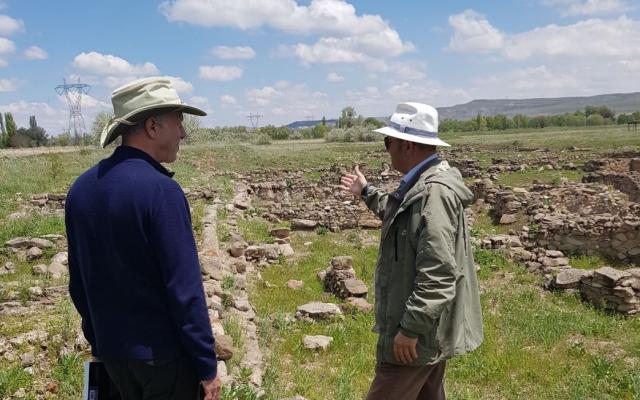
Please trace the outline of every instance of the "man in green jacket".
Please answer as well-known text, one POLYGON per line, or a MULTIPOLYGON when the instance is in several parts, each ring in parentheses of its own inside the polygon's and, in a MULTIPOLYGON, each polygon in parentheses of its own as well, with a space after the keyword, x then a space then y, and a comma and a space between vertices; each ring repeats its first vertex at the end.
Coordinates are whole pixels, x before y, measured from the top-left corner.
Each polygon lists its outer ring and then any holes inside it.
POLYGON ((375 273, 375 330, 378 334, 376 373, 367 397, 368 400, 436 400, 445 399, 443 380, 446 359, 472 351, 484 340, 478 284, 464 209, 471 203, 473 195, 465 185, 459 171, 438 158, 435 146, 450 146, 437 137, 438 121, 437 112, 433 107, 418 103, 400 103, 391 118, 389 126, 376 130, 385 135, 385 145, 393 168, 404 174, 399 186, 393 193, 387 193, 369 184, 356 165, 355 174, 347 174, 341 178, 341 188, 361 196, 371 210, 383 220, 379 252, 375 273))

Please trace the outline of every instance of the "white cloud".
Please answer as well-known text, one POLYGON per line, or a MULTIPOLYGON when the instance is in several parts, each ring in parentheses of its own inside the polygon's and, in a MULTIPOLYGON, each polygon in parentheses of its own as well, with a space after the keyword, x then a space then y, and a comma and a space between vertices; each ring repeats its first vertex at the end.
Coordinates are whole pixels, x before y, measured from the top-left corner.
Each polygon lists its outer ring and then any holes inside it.
POLYGON ((256 54, 254 50, 250 47, 243 47, 239 46, 235 47, 221 46, 217 46, 212 50, 212 54, 221 59, 250 59, 254 58, 256 54))
POLYGON ((203 96, 193 96, 188 99, 188 104, 199 108, 203 110, 208 113, 210 113, 210 106, 208 98, 207 98, 203 96))
POLYGON ((626 57, 631 49, 640 49, 640 22, 623 16, 614 20, 591 19, 564 26, 550 25, 530 31, 510 36, 508 45, 503 49, 504 55, 508 58, 516 60, 538 57, 565 57, 588 58, 593 62, 593 57, 626 57))
POLYGON ((543 0, 542 4, 562 9, 562 16, 591 16, 615 14, 620 14, 632 10, 637 7, 632 6, 628 1, 622 0, 543 0))
POLYGON ((395 62, 390 65, 388 69, 391 73, 393 75, 400 78, 410 80, 420 80, 426 78, 426 65, 421 62, 395 62))
POLYGON ((83 52, 77 55, 74 59, 72 65, 77 68, 94 74, 112 76, 141 76, 157 74, 158 70, 156 66, 149 62, 135 66, 126 60, 116 56, 110 55, 106 55, 93 51, 88 53, 83 52))
POLYGON ((372 63, 379 59, 395 57, 414 49, 413 44, 403 44, 396 32, 384 31, 340 38, 332 37, 322 37, 315 43, 311 45, 301 43, 294 46, 293 51, 298 58, 305 63, 372 63))
POLYGON ((0 78, 0 92, 7 92, 16 91, 17 89, 17 83, 15 80, 9 79, 0 78))
POLYGON ((577 93, 581 88, 581 83, 577 78, 569 73, 551 69, 544 65, 540 66, 521 68, 501 74, 497 74, 474 79, 472 81, 473 86, 472 91, 480 98, 510 97, 514 98, 537 97, 546 97, 563 96, 567 93, 577 93))
POLYGON ((330 82, 339 82, 344 81, 344 77, 338 73, 332 72, 328 74, 326 80, 330 82))
POLYGON ((263 122, 267 123, 288 123, 298 119, 303 119, 310 114, 319 115, 329 107, 328 97, 325 93, 317 91, 312 91, 304 84, 295 84, 285 81, 279 81, 270 86, 265 86, 261 88, 254 88, 247 91, 246 96, 249 108, 246 113, 252 112, 254 113, 258 112, 264 116, 263 122), (274 120, 274 115, 277 116, 274 120))
POLYGON ((169 21, 184 22, 207 27, 230 26, 245 30, 264 26, 295 34, 315 34, 323 36, 314 44, 299 44, 293 47, 296 55, 305 63, 342 63, 365 62, 374 57, 390 58, 414 50, 414 46, 409 42, 403 42, 397 32, 378 15, 357 15, 355 8, 344 0, 312 0, 308 5, 299 5, 295 0, 172 0, 161 3, 160 9, 169 21))
POLYGON ((171 82, 172 86, 176 89, 177 92, 185 94, 193 91, 193 85, 189 82, 184 80, 180 77, 167 76, 166 78, 168 78, 171 82))
POLYGON ((7 15, 0 15, 0 35, 10 35, 17 32, 24 30, 24 25, 23 21, 15 19, 7 15))
MULTIPOLYGON (((591 19, 564 26, 553 24, 520 33, 507 35, 501 33, 482 17, 481 22, 482 29, 467 29, 462 24, 453 23, 454 35, 451 40, 449 49, 457 51, 485 53, 493 51, 511 60, 521 60, 545 57, 583 58, 593 62, 595 57, 626 57, 630 55, 630 49, 640 49, 640 22, 621 15, 618 19, 605 20, 601 19, 591 19), (499 34, 499 41, 496 37, 495 31, 499 34), (496 40, 490 40, 495 36, 496 40)), ((480 16, 471 10, 467 10, 464 14, 468 16, 480 16)))
POLYGON ((32 46, 25 50, 24 54, 27 59, 34 60, 44 60, 48 58, 48 55, 46 51, 41 48, 37 46, 32 46))
MULTIPOLYGON (((93 110, 95 111, 104 110, 106 109, 111 110, 113 104, 101 100, 91 95, 87 94, 82 94, 81 104, 83 111, 93 110)), ((58 95, 57 97, 59 101, 62 105, 67 106, 68 102, 64 95, 58 95)))
POLYGON ((8 64, 8 62, 4 59, 0 58, 0 68, 2 67, 6 67, 8 64))
POLYGON ((230 105, 234 105, 238 102, 237 101, 233 96, 226 94, 221 96, 220 97, 220 102, 223 104, 230 105))
POLYGON ((484 16, 470 9, 469 9, 460 14, 452 15, 449 18, 449 24, 454 28, 454 34, 450 41, 449 46, 450 50, 463 52, 468 50, 482 52, 486 52, 502 48, 504 43, 504 37, 502 33, 492 26, 484 16))
POLYGON ((199 66, 199 74, 200 78, 208 80, 221 81, 229 81, 241 78, 243 73, 243 69, 237 66, 225 66, 218 65, 214 66, 199 66))
POLYGON ((6 54, 11 53, 15 51, 15 45, 11 40, 4 38, 0 37, 0 54, 6 54))

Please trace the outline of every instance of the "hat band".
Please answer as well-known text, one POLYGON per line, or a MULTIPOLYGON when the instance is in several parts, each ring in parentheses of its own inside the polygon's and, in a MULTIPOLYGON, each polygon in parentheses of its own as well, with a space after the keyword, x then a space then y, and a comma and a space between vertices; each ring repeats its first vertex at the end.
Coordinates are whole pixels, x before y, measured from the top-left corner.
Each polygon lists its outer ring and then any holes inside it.
POLYGON ((409 127, 390 121, 389 126, 403 133, 413 134, 414 135, 427 138, 437 138, 437 132, 432 132, 409 127))
POLYGON ((114 122, 118 122, 124 125, 130 126, 134 126, 136 124, 123 118, 114 118, 116 117, 112 118, 110 122, 112 123, 114 122))

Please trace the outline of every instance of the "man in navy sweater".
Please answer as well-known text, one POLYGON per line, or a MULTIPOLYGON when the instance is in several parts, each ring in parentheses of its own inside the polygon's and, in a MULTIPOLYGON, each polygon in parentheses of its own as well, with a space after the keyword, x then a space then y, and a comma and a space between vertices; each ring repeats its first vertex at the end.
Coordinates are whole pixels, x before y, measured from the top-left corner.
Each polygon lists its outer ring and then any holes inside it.
POLYGON ((188 203, 180 186, 172 178, 172 174, 160 163, 176 161, 180 140, 186 136, 182 123, 183 113, 206 115, 203 111, 183 104, 168 80, 163 78, 148 78, 133 82, 114 91, 112 97, 115 116, 102 132, 101 143, 103 147, 122 135, 122 143, 109 158, 103 160, 80 176, 69 190, 65 208, 70 274, 69 293, 82 318, 83 331, 92 348, 93 355, 102 361, 123 399, 197 399, 201 382, 206 400, 218 400, 220 390, 213 336, 207 309, 188 203))

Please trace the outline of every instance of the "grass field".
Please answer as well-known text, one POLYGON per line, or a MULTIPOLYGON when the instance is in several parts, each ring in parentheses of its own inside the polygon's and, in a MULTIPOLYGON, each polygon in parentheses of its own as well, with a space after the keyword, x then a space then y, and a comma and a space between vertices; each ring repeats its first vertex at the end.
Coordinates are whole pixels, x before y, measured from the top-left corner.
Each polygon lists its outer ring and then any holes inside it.
MULTIPOLYGON (((447 388, 450 399, 640 399, 640 319, 606 314, 581 302, 574 294, 542 291, 542 277, 524 272, 523 268, 496 252, 477 249, 486 339, 479 351, 449 361, 447 373, 447 388)), ((357 275, 371 287, 377 249, 377 232, 353 230, 336 233, 323 232, 292 235, 292 243, 297 255, 261 271, 262 281, 256 282, 249 295, 258 313, 259 337, 267 358, 264 380, 265 399, 278 399, 298 394, 310 399, 362 399, 373 376, 375 336, 371 331, 373 315, 350 312, 342 319, 314 324, 289 321, 297 306, 311 300, 340 301, 324 293, 316 275, 336 255, 352 255, 357 275), (319 353, 304 350, 301 339, 304 334, 325 334, 335 338, 327 351, 319 353), (296 292, 284 286, 289 279, 304 280, 304 288, 296 292)), ((233 195, 232 174, 257 170, 304 170, 308 181, 318 183, 321 175, 315 169, 333 164, 378 166, 389 161, 381 143, 328 143, 317 141, 296 141, 260 146, 248 144, 183 146, 178 161, 170 166, 176 173, 175 179, 185 188, 215 188, 225 201, 233 195)), ((47 333, 47 339, 17 346, 17 353, 44 347, 45 364, 36 366, 31 374, 22 368, 19 359, 9 360, 0 353, 0 399, 10 398, 22 387, 27 399, 38 399, 47 383, 58 383, 57 399, 78 399, 81 386, 81 364, 88 354, 78 353, 68 341, 78 333, 79 319, 67 297, 61 296, 51 304, 24 315, 0 317, 0 343, 36 329, 47 333)), ((65 193, 77 175, 113 150, 83 148, 75 152, 18 156, 0 153, 0 242, 16 237, 65 233, 62 217, 33 215, 13 220, 6 218, 37 192, 65 193)), ((599 128, 526 130, 475 134, 453 133, 443 137, 453 145, 452 151, 488 166, 495 157, 528 160, 550 155, 562 160, 570 154, 576 165, 605 153, 627 149, 640 150, 640 134, 616 127, 599 128)), ((0 302, 16 296, 24 304, 33 304, 28 288, 65 286, 67 281, 34 276, 30 271, 35 262, 17 262, 17 274, 0 276, 0 302)), ((581 171, 541 171, 530 169, 500 175, 499 182, 511 186, 526 186, 534 179, 553 184, 562 178, 580 181, 581 171)), ((265 221, 238 221, 238 227, 248 240, 265 240, 271 224, 265 221)), ((493 225, 485 214, 477 217, 476 233, 503 233, 506 228, 493 225)), ((570 262, 579 268, 593 268, 602 264, 602 258, 576 256, 570 262)), ((199 236, 205 201, 193 201, 194 230, 199 236)), ((224 327, 239 339, 238 326, 229 320, 224 327)), ((218 233, 222 242, 230 238, 222 222, 218 233)), ((0 249, 0 266, 12 256, 0 249)))

